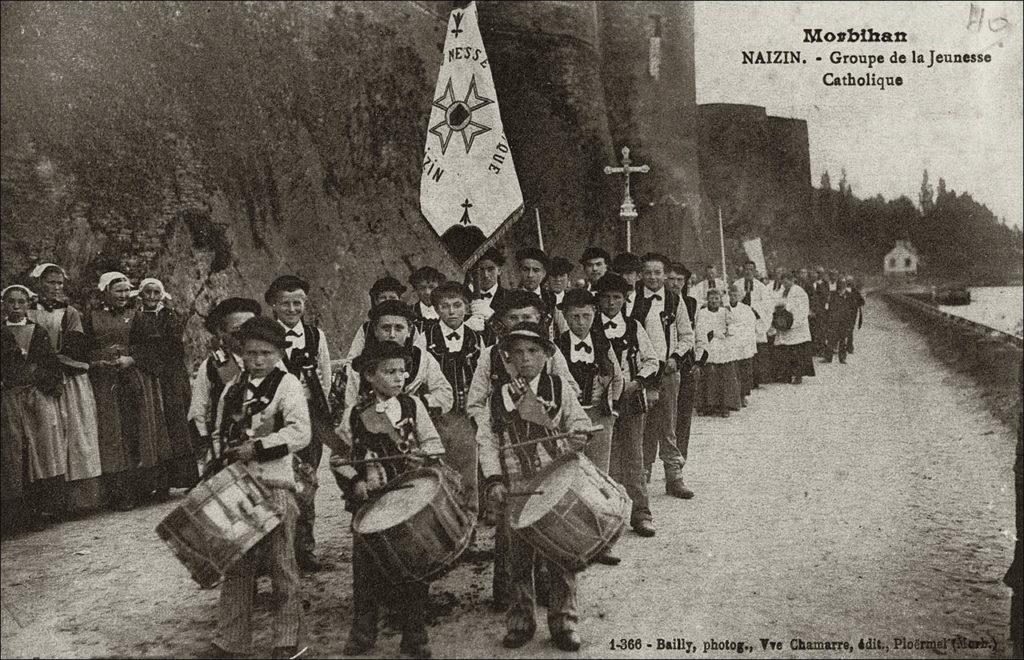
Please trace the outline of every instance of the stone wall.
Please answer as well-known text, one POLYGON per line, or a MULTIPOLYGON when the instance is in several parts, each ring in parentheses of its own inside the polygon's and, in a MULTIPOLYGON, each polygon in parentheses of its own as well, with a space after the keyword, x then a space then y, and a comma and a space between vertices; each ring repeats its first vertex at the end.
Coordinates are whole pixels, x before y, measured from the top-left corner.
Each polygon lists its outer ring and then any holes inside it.
MULTIPOLYGON (((429 109, 451 3, 397 2, 292 3, 43 3, 2 4, 0 210, 4 227, 0 241, 3 283, 21 279, 35 262, 55 260, 71 271, 73 299, 87 303, 99 272, 120 268, 132 277, 159 276, 175 297, 174 306, 190 316, 188 344, 193 358, 201 355, 208 338, 200 326, 211 305, 228 294, 260 297, 272 277, 290 271, 313 281, 310 315, 326 329, 333 351, 343 350, 365 313, 368 284, 387 271, 404 280, 414 267, 432 263, 456 278, 459 274, 418 211, 419 171, 429 109)), ((650 162, 656 170, 637 186, 641 243, 684 255, 695 243, 673 227, 692 220, 657 206, 670 193, 681 202, 696 199, 699 176, 689 143, 694 112, 692 7, 689 3, 481 2, 481 25, 529 214, 540 207, 549 251, 575 258, 588 241, 614 246, 622 234, 616 218, 621 188, 600 171, 627 141, 640 162, 650 162), (665 14, 666 45, 661 81, 651 82, 645 69, 650 13, 665 14)), ((508 235, 509 244, 534 242, 533 222, 523 222, 508 235)))
MULTIPOLYGON (((806 121, 769 116, 763 107, 737 104, 704 104, 700 106, 700 163, 707 214, 705 228, 717 234, 717 211, 721 207, 727 238, 727 248, 738 250, 735 239, 750 236, 762 236, 766 255, 785 240, 787 227, 810 224, 812 211, 812 189, 810 179, 809 145, 806 121)), ((719 242, 716 234, 709 241, 718 248, 719 242)))

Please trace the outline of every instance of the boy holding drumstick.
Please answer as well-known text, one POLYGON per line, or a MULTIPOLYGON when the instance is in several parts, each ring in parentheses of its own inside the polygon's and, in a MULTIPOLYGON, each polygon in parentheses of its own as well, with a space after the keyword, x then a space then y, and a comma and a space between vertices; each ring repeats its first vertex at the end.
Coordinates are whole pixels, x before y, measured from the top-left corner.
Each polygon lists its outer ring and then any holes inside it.
MULTIPOLYGON (((339 456, 331 456, 331 467, 347 502, 346 507, 356 515, 372 496, 382 490, 388 481, 422 465, 422 455, 442 455, 445 449, 423 402, 403 392, 409 366, 409 353, 407 348, 389 340, 370 343, 353 362, 353 368, 370 387, 373 394, 347 408, 336 431, 352 450, 351 459, 358 461, 380 457, 407 454, 407 459, 394 461, 364 462, 350 465, 339 456)), ((388 576, 383 575, 357 535, 353 535, 353 623, 349 638, 344 648, 345 655, 364 655, 375 646, 378 629, 378 612, 381 604, 389 604, 397 613, 402 631, 400 652, 409 657, 427 658, 431 656, 426 628, 429 582, 390 585, 388 576)))
MULTIPOLYGON (((525 322, 515 326, 500 339, 499 348, 512 363, 516 376, 493 390, 487 400, 488 414, 478 416, 479 458, 490 509, 504 511, 511 490, 515 496, 539 469, 568 450, 565 440, 531 444, 511 448, 506 446, 575 431, 574 441, 583 442, 591 421, 578 401, 575 391, 558 376, 544 369, 546 361, 557 351, 541 324, 525 322)), ((512 534, 506 517, 500 514, 495 553, 496 561, 503 557, 508 561, 511 577, 510 605, 507 616, 507 632, 502 644, 508 648, 522 647, 536 632, 534 564, 543 561, 531 546, 512 534)), ((575 628, 578 619, 575 574, 549 562, 548 573, 551 579, 548 624, 554 643, 562 650, 577 651, 581 643, 575 628)))
MULTIPOLYGON (((296 655, 301 634, 301 603, 299 574, 294 544, 298 511, 293 455, 307 446, 310 440, 309 408, 301 382, 286 370, 282 362, 287 342, 284 329, 274 320, 256 317, 244 323, 239 331, 244 370, 229 383, 221 397, 213 439, 219 457, 227 463, 241 461, 251 474, 267 488, 270 500, 281 516, 281 522, 263 541, 269 548, 276 609, 273 626, 274 657, 291 657, 296 655)), ((258 564, 255 547, 228 570, 221 588, 216 639, 211 655, 218 657, 240 657, 251 653, 253 597, 258 564)))

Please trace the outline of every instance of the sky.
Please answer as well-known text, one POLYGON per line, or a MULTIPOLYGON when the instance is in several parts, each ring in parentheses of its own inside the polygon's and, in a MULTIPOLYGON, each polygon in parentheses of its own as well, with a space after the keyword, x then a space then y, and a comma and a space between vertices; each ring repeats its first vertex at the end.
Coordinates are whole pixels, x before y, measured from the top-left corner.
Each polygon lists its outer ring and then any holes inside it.
POLYGON ((916 202, 925 168, 933 185, 942 177, 950 190, 967 192, 1009 223, 1024 227, 1024 173, 1022 131, 1022 28, 1024 12, 1017 2, 697 2, 694 7, 697 103, 738 103, 764 106, 771 115, 805 119, 808 123, 812 182, 817 186, 822 172, 828 170, 834 188, 844 167, 855 195, 866 198, 880 193, 888 199, 905 194, 916 202), (907 32, 906 44, 803 43, 805 27, 838 33, 870 27, 879 32, 907 32), (829 72, 840 74, 902 76, 901 87, 832 87, 824 85, 821 77, 829 72), (752 65, 741 63, 743 50, 798 50, 805 63, 752 65), (991 63, 927 65, 932 49, 937 53, 988 53, 991 63), (848 55, 884 55, 886 62, 868 68, 867 64, 834 64, 829 61, 835 51, 848 55), (894 51, 909 58, 914 50, 925 55, 925 64, 893 64, 888 61, 894 51))

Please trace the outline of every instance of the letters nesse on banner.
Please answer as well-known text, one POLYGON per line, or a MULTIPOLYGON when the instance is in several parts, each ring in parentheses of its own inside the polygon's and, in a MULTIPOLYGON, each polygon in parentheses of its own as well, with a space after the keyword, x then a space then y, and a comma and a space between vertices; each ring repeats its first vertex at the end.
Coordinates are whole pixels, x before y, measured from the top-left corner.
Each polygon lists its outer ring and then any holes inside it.
POLYGON ((450 15, 440 69, 431 105, 421 178, 420 197, 421 212, 458 263, 463 266, 471 262, 500 236, 523 212, 523 199, 510 148, 502 126, 497 97, 477 21, 476 3, 470 3, 466 8, 453 10, 450 15))

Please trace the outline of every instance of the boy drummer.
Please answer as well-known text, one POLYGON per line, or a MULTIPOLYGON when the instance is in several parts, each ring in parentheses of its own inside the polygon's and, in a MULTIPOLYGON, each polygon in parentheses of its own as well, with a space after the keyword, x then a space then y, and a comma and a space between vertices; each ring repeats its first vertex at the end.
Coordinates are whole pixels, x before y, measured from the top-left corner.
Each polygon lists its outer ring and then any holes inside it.
MULTIPOLYGON (((409 357, 408 348, 389 341, 371 343, 353 362, 353 367, 371 387, 372 395, 347 408, 336 431, 350 447, 352 459, 359 460, 376 457, 408 454, 408 460, 343 465, 332 457, 332 469, 347 502, 346 506, 354 515, 391 480, 421 464, 423 455, 445 453, 441 440, 422 401, 403 392, 409 357)), ((393 587, 379 569, 358 536, 353 535, 353 623, 349 638, 343 650, 345 655, 364 655, 375 646, 378 629, 378 613, 380 605, 389 605, 397 612, 402 633, 400 652, 406 656, 427 658, 431 656, 426 628, 429 582, 419 582, 393 587)))
MULTIPOLYGON (((229 383, 222 396, 213 437, 218 457, 227 462, 241 462, 254 477, 267 487, 271 501, 283 520, 267 537, 261 545, 269 546, 272 583, 276 608, 273 625, 274 657, 296 656, 301 634, 301 613, 300 582, 294 540, 298 512, 293 455, 307 446, 310 440, 309 408, 303 387, 298 378, 286 371, 281 361, 288 344, 283 327, 270 319, 256 317, 246 322, 239 331, 244 370, 229 383)), ((216 638, 211 655, 218 657, 251 655, 252 610, 258 562, 255 551, 250 551, 229 570, 221 587, 216 638)))
POLYGON ((209 314, 206 320, 206 328, 217 337, 219 345, 199 366, 191 387, 191 401, 187 418, 192 424, 204 449, 210 448, 213 429, 216 420, 217 406, 226 384, 238 375, 242 368, 241 347, 235 335, 246 321, 263 313, 259 301, 246 298, 232 297, 219 302, 209 314))
POLYGON ((322 457, 324 443, 337 448, 333 433, 327 395, 332 385, 332 368, 326 336, 320 328, 306 322, 304 316, 309 283, 293 275, 283 275, 274 280, 265 294, 265 301, 270 307, 273 315, 285 332, 288 346, 285 350, 284 363, 289 372, 299 378, 303 386, 310 410, 311 438, 308 447, 299 454, 299 477, 303 484, 299 499, 300 514, 297 525, 296 538, 298 562, 303 571, 315 572, 323 568, 315 553, 314 523, 315 519, 315 496, 318 486, 316 476, 322 457))
MULTIPOLYGON (((480 461, 490 507, 501 510, 507 505, 509 491, 522 491, 525 483, 544 465, 570 449, 564 440, 503 450, 505 446, 562 433, 577 432, 574 442, 585 442, 584 432, 590 427, 590 421, 571 388, 558 377, 545 371, 545 363, 557 351, 540 324, 527 322, 517 325, 500 339, 500 347, 513 364, 517 376, 493 391, 487 402, 489 413, 479 417, 481 424, 478 430, 480 461)), ((518 648, 527 643, 536 632, 534 567, 536 563, 549 563, 550 599, 548 611, 549 630, 557 647, 566 651, 577 651, 582 643, 575 629, 577 621, 576 575, 542 559, 532 547, 512 534, 505 516, 501 515, 497 534, 495 556, 506 556, 511 573, 511 601, 507 616, 507 631, 502 644, 508 648, 518 648)))
POLYGON ((447 281, 432 291, 433 305, 439 316, 439 322, 428 327, 425 334, 427 350, 438 363, 453 392, 454 402, 451 411, 437 418, 436 424, 445 444, 447 462, 460 473, 468 510, 474 514, 478 512, 477 465, 477 446, 474 427, 465 411, 469 388, 483 345, 483 337, 464 323, 472 296, 466 286, 458 282, 447 281))

